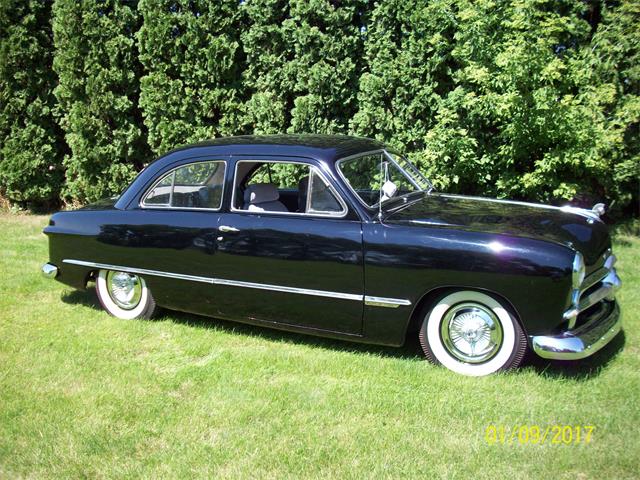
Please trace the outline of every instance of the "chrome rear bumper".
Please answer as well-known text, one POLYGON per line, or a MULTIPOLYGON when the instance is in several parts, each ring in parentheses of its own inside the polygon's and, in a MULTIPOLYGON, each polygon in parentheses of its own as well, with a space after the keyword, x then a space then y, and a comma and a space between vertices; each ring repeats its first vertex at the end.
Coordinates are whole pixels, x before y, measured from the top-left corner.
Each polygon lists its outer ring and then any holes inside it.
POLYGON ((609 311, 606 315, 597 317, 574 330, 551 336, 533 336, 531 339, 534 352, 541 357, 549 359, 562 360, 575 360, 587 357, 595 353, 606 345, 620 332, 622 325, 620 311, 617 304, 614 300, 609 307, 609 311))
POLYGON ((42 266, 41 271, 44 277, 47 278, 51 279, 55 279, 58 274, 58 269, 55 265, 48 263, 47 263, 42 266))

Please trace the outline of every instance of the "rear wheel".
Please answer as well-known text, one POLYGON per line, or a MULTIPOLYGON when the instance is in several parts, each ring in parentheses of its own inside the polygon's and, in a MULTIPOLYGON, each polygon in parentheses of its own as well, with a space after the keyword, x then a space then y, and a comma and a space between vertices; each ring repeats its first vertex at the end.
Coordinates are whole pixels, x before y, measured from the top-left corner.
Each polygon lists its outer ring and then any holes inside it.
POLYGON ((527 348, 526 338, 518 322, 498 300, 486 294, 474 291, 458 291, 442 297, 425 316, 420 332, 420 343, 427 358, 435 364, 440 364, 458 373, 474 376, 481 376, 517 367, 521 363, 527 348))
POLYGON ((125 272, 106 270, 100 270, 96 279, 96 289, 98 297, 103 308, 113 316, 124 319, 146 318, 150 318, 156 310, 156 304, 143 278, 137 275, 125 272))

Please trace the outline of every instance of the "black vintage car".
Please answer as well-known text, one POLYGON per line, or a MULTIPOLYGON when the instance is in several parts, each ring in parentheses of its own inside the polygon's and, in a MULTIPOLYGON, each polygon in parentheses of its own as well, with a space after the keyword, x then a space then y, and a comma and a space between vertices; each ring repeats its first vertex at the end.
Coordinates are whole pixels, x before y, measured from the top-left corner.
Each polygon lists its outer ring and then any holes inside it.
POLYGON ((610 236, 597 211, 438 193, 408 160, 375 140, 342 136, 247 136, 212 140, 174 150, 150 164, 121 195, 74 211, 55 213, 45 231, 49 238, 50 258, 42 273, 72 287, 83 288, 93 279, 101 303, 108 312, 122 319, 149 318, 158 306, 220 318, 354 341, 400 346, 411 333, 418 335, 427 359, 462 374, 483 375, 518 366, 528 348, 549 359, 579 359, 591 355, 610 341, 621 329, 619 309, 613 295, 620 285, 614 265, 610 236))

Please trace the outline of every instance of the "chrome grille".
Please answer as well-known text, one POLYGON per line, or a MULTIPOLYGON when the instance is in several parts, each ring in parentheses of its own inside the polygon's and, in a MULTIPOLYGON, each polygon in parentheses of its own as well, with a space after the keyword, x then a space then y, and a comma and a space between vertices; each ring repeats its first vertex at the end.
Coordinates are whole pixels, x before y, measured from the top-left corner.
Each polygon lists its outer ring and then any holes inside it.
POLYGON ((570 309, 563 315, 568 322, 567 326, 569 330, 575 328, 580 313, 605 300, 613 300, 615 293, 621 284, 614 267, 616 260, 616 256, 610 253, 605 260, 603 265, 585 278, 580 287, 579 295, 574 297, 574 303, 570 309))
POLYGON ((599 283, 609 274, 610 270, 603 265, 603 266, 585 278, 580 288, 581 292, 581 297, 585 293, 592 287, 599 283))

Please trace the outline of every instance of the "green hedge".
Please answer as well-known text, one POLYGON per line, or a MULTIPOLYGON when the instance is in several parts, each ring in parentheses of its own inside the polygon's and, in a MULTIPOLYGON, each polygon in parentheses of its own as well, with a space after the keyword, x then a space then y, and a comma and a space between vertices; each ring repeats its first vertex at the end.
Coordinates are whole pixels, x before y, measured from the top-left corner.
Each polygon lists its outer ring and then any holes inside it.
POLYGON ((141 92, 140 105, 143 111, 145 124, 148 129, 148 140, 154 154, 160 154, 180 145, 208 138, 235 134, 242 122, 242 109, 244 98, 241 76, 244 65, 239 35, 242 30, 242 16, 237 0, 198 1, 194 0, 175 1, 171 0, 144 0, 138 5, 143 17, 143 23, 138 33, 140 59, 146 71, 141 80, 141 92))
POLYGON ((66 179, 63 190, 63 197, 66 201, 84 203, 121 191, 134 176, 148 158, 149 154, 138 104, 141 68, 138 59, 135 35, 141 23, 135 2, 106 0, 56 0, 53 7, 54 55, 53 67, 59 78, 59 83, 55 90, 60 112, 59 120, 71 153, 65 157, 66 179))
POLYGON ((347 133, 349 121, 357 110, 358 75, 364 68, 361 14, 366 11, 366 2, 359 0, 328 1, 324 0, 261 0, 253 1, 249 0, 241 8, 246 14, 247 27, 242 34, 242 44, 247 57, 243 79, 248 91, 248 99, 245 106, 248 131, 258 133, 347 133))
MULTIPOLYGON (((492 1, 459 2, 458 24, 452 58, 456 68, 453 85, 438 107, 436 125, 428 132, 423 166, 441 188, 465 191, 475 189, 499 196, 545 200, 583 198, 589 202, 604 198, 628 201, 633 187, 629 177, 615 181, 620 162, 635 159, 637 176, 638 148, 624 160, 616 152, 627 147, 619 129, 637 129, 639 119, 636 107, 635 116, 621 100, 623 85, 612 77, 611 64, 607 65, 598 57, 602 45, 599 35, 594 36, 588 19, 594 14, 584 2, 553 2, 533 0, 522 3, 520 8, 505 8, 496 16, 492 1), (623 124, 612 123, 611 116, 623 115, 627 121, 623 124)), ((606 9, 598 33, 605 35, 615 20, 606 9)))
POLYGON ((53 92, 56 82, 56 76, 52 70, 53 44, 50 21, 51 7, 50 2, 15 0, 3 0, 0 4, 0 193, 15 202, 35 207, 48 207, 58 202, 64 177, 62 166, 62 157, 65 151, 64 141, 54 117, 56 102, 53 92))
POLYGON ((543 201, 616 202, 616 208, 637 213, 640 170, 640 1, 539 0, 502 2, 486 0, 389 0, 374 2, 359 0, 66 0, 22 2, 7 0, 0 5, 0 194, 14 202, 27 205, 52 202, 83 203, 121 190, 144 163, 177 145, 217 136, 251 133, 350 133, 378 138, 407 153, 441 190, 543 201))

